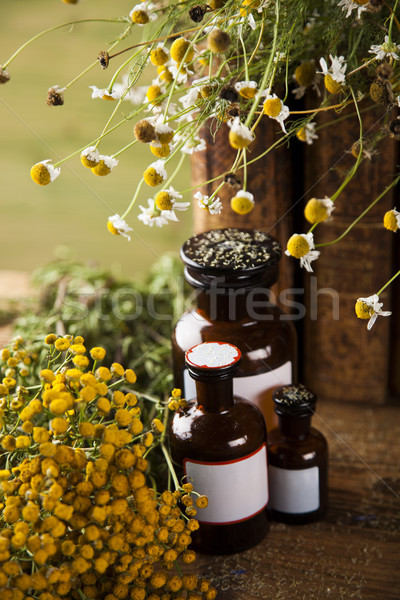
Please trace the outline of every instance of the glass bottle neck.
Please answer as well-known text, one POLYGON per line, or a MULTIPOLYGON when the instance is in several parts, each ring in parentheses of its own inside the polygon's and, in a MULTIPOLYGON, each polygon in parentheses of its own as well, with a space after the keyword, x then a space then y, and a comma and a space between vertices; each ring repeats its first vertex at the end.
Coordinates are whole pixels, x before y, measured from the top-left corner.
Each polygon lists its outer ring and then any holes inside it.
POLYGON ((236 321, 248 318, 256 320, 262 315, 268 314, 274 306, 271 301, 271 290, 268 288, 261 288, 247 289, 243 288, 227 290, 219 290, 212 287, 197 292, 197 307, 206 313, 210 320, 231 321, 236 321))
POLYGON ((294 439, 303 439, 309 434, 311 425, 311 421, 312 415, 302 416, 285 416, 279 415, 279 428, 282 435, 287 438, 294 439))
POLYGON ((209 412, 221 412, 226 410, 234 404, 233 395, 233 382, 232 378, 214 381, 210 377, 210 381, 196 381, 197 399, 197 404, 209 412))

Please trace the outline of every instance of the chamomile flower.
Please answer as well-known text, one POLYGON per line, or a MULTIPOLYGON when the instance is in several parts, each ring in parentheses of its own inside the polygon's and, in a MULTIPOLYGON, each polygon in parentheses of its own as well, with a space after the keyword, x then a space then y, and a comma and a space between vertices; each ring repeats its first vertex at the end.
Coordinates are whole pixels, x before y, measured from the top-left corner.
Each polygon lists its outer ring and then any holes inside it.
POLYGON ((143 176, 145 183, 151 187, 155 187, 159 185, 164 181, 165 181, 167 177, 167 173, 164 166, 165 162, 161 159, 150 164, 148 168, 144 171, 143 176))
POLYGON ((192 154, 196 152, 204 151, 207 148, 206 141, 198 136, 190 137, 180 149, 182 153, 187 154, 192 154))
POLYGON ((288 117, 290 113, 288 106, 284 105, 282 101, 276 94, 271 95, 266 93, 266 98, 263 105, 263 110, 266 115, 271 118, 276 120, 280 125, 284 133, 287 133, 284 122, 288 117))
POLYGON ((313 234, 310 232, 306 234, 293 234, 288 241, 285 253, 287 256, 291 256, 300 259, 300 266, 305 268, 309 272, 314 272, 311 266, 311 262, 318 259, 320 252, 315 250, 313 234))
POLYGON ((31 169, 30 174, 34 182, 40 185, 46 185, 53 181, 58 177, 60 173, 60 169, 53 166, 50 159, 45 160, 35 164, 31 169))
POLYGON ((198 100, 202 98, 199 87, 191 87, 187 93, 179 98, 179 102, 182 104, 185 109, 187 109, 191 107, 195 107, 198 100))
POLYGON ((6 83, 10 80, 10 76, 8 71, 5 67, 5 70, 0 64, 0 84, 2 84, 6 83))
POLYGON ((370 330, 374 324, 378 316, 390 316, 392 312, 388 311, 382 311, 383 303, 379 302, 379 296, 375 294, 368 297, 362 298, 358 298, 355 305, 355 310, 357 317, 365 320, 369 318, 367 329, 370 330))
POLYGON ((391 57, 396 60, 400 58, 397 52, 400 52, 400 45, 397 45, 393 42, 389 42, 389 37, 387 34, 384 39, 384 43, 380 45, 372 45, 368 53, 376 54, 377 59, 381 60, 387 57, 391 57))
POLYGON ((189 80, 187 79, 192 76, 194 72, 188 69, 185 65, 176 64, 171 64, 167 66, 174 80, 175 79, 178 84, 185 83, 189 80))
POLYGON ((161 144, 168 144, 172 142, 175 132, 168 124, 163 122, 163 118, 161 115, 154 121, 156 137, 161 144))
POLYGON ((236 149, 240 149, 247 148, 254 139, 254 134, 247 126, 240 122, 240 117, 236 117, 227 122, 230 128, 229 135, 229 142, 232 147, 236 149))
POLYGON ((160 43, 151 51, 150 56, 150 60, 154 66, 161 66, 165 64, 168 60, 169 57, 167 49, 165 48, 163 43, 160 43))
POLYGON ((222 211, 223 205, 218 197, 214 198, 210 198, 208 195, 204 195, 200 192, 195 192, 194 196, 198 201, 198 205, 202 208, 206 210, 211 214, 220 214, 222 211))
POLYGON ((239 95, 246 99, 253 99, 257 92, 257 83, 254 81, 239 81, 241 82, 236 82, 234 86, 239 95))
POLYGON ((95 166, 91 168, 92 173, 99 176, 105 176, 109 174, 118 164, 118 160, 115 159, 111 156, 103 155, 99 155, 99 163, 95 166))
POLYGON ((338 6, 341 6, 343 11, 347 11, 346 18, 350 16, 353 10, 357 10, 357 18, 359 18, 362 12, 367 10, 369 2, 369 0, 341 0, 338 4, 338 6))
POLYGON ((169 221, 179 221, 175 214, 173 210, 160 210, 156 207, 153 199, 149 199, 147 208, 140 206, 142 213, 138 215, 138 219, 146 225, 152 227, 154 224, 158 227, 162 227, 163 225, 167 225, 169 221))
POLYGON ((298 85, 298 87, 292 90, 292 92, 297 100, 303 97, 307 89, 311 87, 317 94, 319 97, 320 93, 318 82, 319 84, 319 77, 316 70, 316 67, 313 61, 306 61, 297 66, 293 74, 293 78, 298 85))
POLYGON ((331 65, 328 69, 327 61, 322 57, 320 60, 321 72, 324 76, 324 83, 327 90, 331 93, 335 94, 340 92, 343 84, 345 80, 345 74, 347 67, 347 65, 343 56, 337 57, 332 57, 332 55, 328 55, 331 61, 331 65))
POLYGON ((326 197, 323 199, 319 199, 313 198, 308 201, 305 208, 304 213, 306 220, 313 224, 328 220, 331 218, 331 214, 335 207, 333 202, 330 198, 326 197))
POLYGON ((107 227, 110 232, 114 235, 120 235, 124 237, 130 241, 131 237, 127 234, 134 230, 127 224, 125 220, 121 218, 118 214, 113 215, 108 218, 107 227))
POLYGON ((319 135, 315 133, 316 123, 309 122, 305 125, 299 129, 296 133, 296 137, 301 141, 306 143, 309 145, 313 144, 314 140, 318 139, 319 135))
POLYGON ((99 164, 100 160, 100 155, 98 150, 95 146, 90 146, 82 151, 80 158, 83 165, 88 168, 92 168, 99 164))
POLYGON ((178 198, 182 198, 182 194, 178 192, 171 186, 168 188, 170 189, 162 190, 155 195, 155 201, 156 205, 159 210, 169 210, 173 209, 184 210, 191 204, 189 203, 177 203, 176 200, 178 198))
POLYGON ((90 89, 92 89, 92 99, 100 98, 101 99, 113 101, 121 98, 121 91, 115 89, 111 91, 105 88, 102 89, 95 86, 89 86, 90 89))
POLYGON ((195 50, 192 44, 188 40, 183 37, 180 37, 173 42, 171 46, 170 53, 171 57, 175 62, 179 64, 183 62, 186 63, 190 62, 193 59, 195 50))
POLYGON ((238 214, 243 215, 247 214, 253 210, 254 206, 254 196, 249 192, 243 190, 239 190, 231 200, 231 206, 232 210, 238 214))
POLYGON ((157 19, 157 15, 155 12, 151 12, 156 6, 152 3, 141 2, 143 3, 135 5, 130 12, 129 15, 133 23, 137 24, 142 26, 146 24, 150 21, 157 19))
POLYGON ((391 210, 386 212, 384 216, 383 223, 385 228, 391 231, 395 232, 399 230, 400 228, 400 212, 395 209, 397 208, 395 208, 391 210))

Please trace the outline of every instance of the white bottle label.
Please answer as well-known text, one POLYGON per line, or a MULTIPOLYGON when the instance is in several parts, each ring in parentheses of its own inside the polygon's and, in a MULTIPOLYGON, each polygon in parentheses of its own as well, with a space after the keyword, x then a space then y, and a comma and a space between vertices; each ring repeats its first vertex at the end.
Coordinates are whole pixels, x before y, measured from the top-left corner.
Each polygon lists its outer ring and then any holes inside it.
POLYGON ((269 475, 270 498, 268 507, 284 513, 297 514, 312 512, 318 509, 320 505, 319 488, 319 468, 316 466, 304 469, 296 470, 291 470, 269 465, 268 469, 269 475))
MULTIPOLYGON (((273 390, 280 386, 292 383, 292 365, 291 360, 287 362, 275 369, 258 374, 241 377, 235 377, 233 380, 233 391, 235 395, 241 396, 259 406, 260 406, 265 398, 272 395, 273 390)), ((195 380, 191 378, 187 369, 184 369, 183 376, 184 389, 183 391, 185 399, 189 401, 197 397, 196 391, 195 380)))
POLYGON ((250 518, 263 510, 268 503, 268 480, 266 447, 264 443, 258 450, 249 455, 229 461, 215 462, 198 461, 190 459, 184 459, 184 470, 188 480, 192 482, 197 493, 208 496, 208 506, 198 511, 196 518, 199 522, 219 524, 235 523, 250 518))

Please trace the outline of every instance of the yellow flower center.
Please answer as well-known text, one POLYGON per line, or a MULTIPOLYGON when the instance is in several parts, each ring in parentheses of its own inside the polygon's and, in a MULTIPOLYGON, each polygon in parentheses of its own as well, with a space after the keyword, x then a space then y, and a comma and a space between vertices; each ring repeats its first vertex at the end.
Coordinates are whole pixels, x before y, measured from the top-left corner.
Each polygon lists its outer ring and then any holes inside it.
POLYGON ((50 183, 51 179, 50 174, 45 164, 40 163, 35 165, 31 169, 30 174, 33 181, 40 185, 46 185, 50 183))
POLYGON ((305 62, 300 65, 296 68, 294 72, 294 76, 296 81, 300 86, 309 87, 313 83, 315 76, 316 72, 316 68, 313 62, 305 62))
POLYGON ((167 144, 162 144, 159 146, 152 144, 150 144, 150 149, 153 154, 157 157, 160 158, 164 158, 170 155, 170 146, 167 144))
POLYGON ((242 136, 236 131, 232 128, 229 132, 229 142, 231 146, 235 149, 240 149, 247 148, 248 146, 252 141, 252 140, 246 137, 242 136))
POLYGON ((389 230, 395 232, 399 229, 397 222, 396 216, 393 210, 390 210, 385 213, 383 221, 384 227, 389 230))
POLYGON ((207 47, 211 52, 216 54, 225 52, 229 48, 231 41, 229 34, 219 29, 214 29, 208 34, 207 39, 207 47))
POLYGON ((159 192, 158 192, 155 198, 156 205, 159 210, 168 210, 172 209, 173 204, 172 199, 170 195, 167 191, 161 191, 159 192))
POLYGON ((154 66, 161 66, 165 64, 167 62, 168 58, 168 54, 161 48, 157 48, 153 50, 152 49, 150 56, 150 60, 154 66))
POLYGON ((324 80, 325 87, 329 92, 333 94, 337 94, 342 91, 343 87, 342 86, 339 82, 335 81, 330 74, 326 74, 328 75, 325 75, 324 80))
POLYGON ((164 181, 163 176, 154 169, 154 167, 149 167, 144 171, 143 176, 144 180, 146 184, 152 187, 155 187, 159 185, 164 181))
POLYGON ((369 3, 369 0, 353 0, 354 3, 360 5, 365 5, 369 3))
POLYGON ((249 199, 250 198, 239 196, 234 196, 231 200, 231 206, 232 210, 238 214, 243 215, 248 214, 254 207, 254 202, 249 199))
POLYGON ((361 300, 357 300, 356 304, 355 305, 355 311, 358 318, 363 319, 369 319, 374 313, 374 311, 371 306, 370 306, 365 302, 361 300))
POLYGON ((243 87, 238 91, 239 95, 240 95, 246 99, 252 99, 255 97, 257 90, 257 88, 253 87, 243 87))
POLYGON ((190 62, 193 58, 194 54, 194 50, 189 41, 182 37, 174 41, 172 45, 170 50, 171 58, 177 63, 181 63, 182 61, 186 62, 190 62))
POLYGON ((157 131, 157 136, 160 143, 163 144, 168 144, 172 141, 174 134, 174 132, 172 129, 159 132, 161 131, 157 131))
POLYGON ((110 233, 114 235, 120 235, 119 231, 118 231, 110 221, 108 221, 107 224, 107 228, 110 233))
POLYGON ((171 72, 167 67, 163 66, 159 66, 157 70, 157 72, 161 80, 166 82, 168 83, 172 81, 173 77, 171 72))
POLYGON ((305 208, 304 213, 306 219, 312 224, 316 223, 321 222, 327 219, 329 215, 326 207, 323 202, 322 202, 314 198, 309 200, 305 208))
POLYGON ((296 136, 300 141, 305 142, 306 142, 307 137, 306 136, 306 130, 304 126, 297 131, 296 136))
POLYGON ((294 234, 288 241, 287 245, 287 249, 291 256, 296 258, 300 258, 306 255, 310 251, 310 247, 308 241, 302 236, 298 234, 294 234))
POLYGON ((99 176, 104 176, 108 175, 111 171, 111 167, 107 166, 103 159, 100 160, 100 161, 95 167, 91 168, 92 173, 99 176))
POLYGON ((151 85, 148 89, 146 95, 146 96, 150 103, 156 104, 160 100, 157 100, 162 93, 160 86, 156 85, 151 85))
POLYGON ((103 93, 102 99, 110 101, 115 101, 115 98, 109 94, 105 93, 104 95, 103 93))
POLYGON ((278 98, 270 98, 265 101, 263 107, 264 113, 268 116, 274 118, 278 117, 281 111, 282 103, 280 99, 278 98))
POLYGON ((149 18, 148 14, 144 11, 140 10, 136 10, 138 11, 134 11, 131 15, 131 18, 134 23, 142 25, 146 24, 149 22, 149 18))
POLYGON ((82 165, 86 167, 91 169, 92 168, 99 164, 99 161, 89 159, 87 155, 81 154, 80 160, 81 160, 82 165))

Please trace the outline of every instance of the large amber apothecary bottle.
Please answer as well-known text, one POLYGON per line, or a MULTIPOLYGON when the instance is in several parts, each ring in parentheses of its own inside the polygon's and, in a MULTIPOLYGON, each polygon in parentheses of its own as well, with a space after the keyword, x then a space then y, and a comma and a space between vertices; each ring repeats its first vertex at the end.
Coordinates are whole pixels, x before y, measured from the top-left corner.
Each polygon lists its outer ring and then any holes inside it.
POLYGON ((196 492, 208 496, 208 507, 198 510, 196 517, 201 527, 193 533, 193 543, 196 549, 215 554, 235 553, 247 549, 261 541, 269 529, 266 508, 268 497, 268 487, 265 420, 257 407, 234 396, 232 380, 241 359, 240 350, 229 343, 207 342, 195 346, 186 353, 186 365, 196 384, 196 399, 189 402, 174 414, 169 430, 170 451, 178 476, 193 484, 196 492))
POLYGON ((181 388, 185 398, 189 400, 195 397, 195 384, 185 365, 185 352, 193 346, 202 342, 216 340, 231 343, 239 348, 243 358, 234 381, 234 394, 246 398, 260 408, 266 420, 268 430, 277 423, 273 408, 272 391, 282 385, 292 383, 295 377, 296 363, 296 332, 293 324, 274 303, 270 288, 276 282, 278 274, 278 265, 282 252, 279 243, 266 233, 256 230, 226 228, 202 233, 187 240, 180 251, 185 267, 185 278, 195 290, 195 307, 185 312, 176 324, 172 337, 175 386, 181 388))

